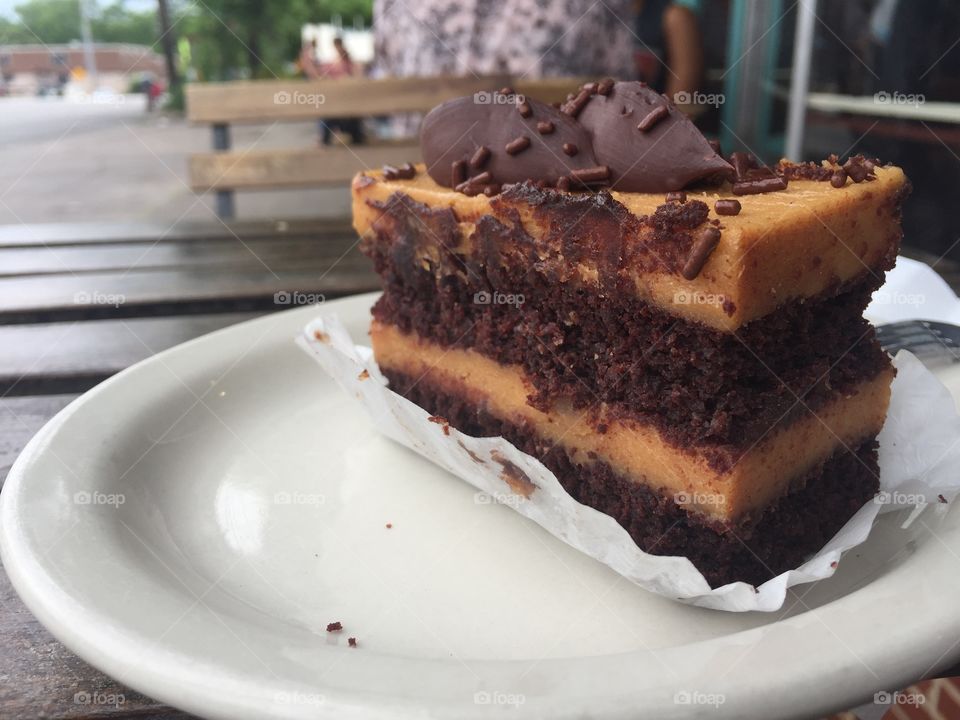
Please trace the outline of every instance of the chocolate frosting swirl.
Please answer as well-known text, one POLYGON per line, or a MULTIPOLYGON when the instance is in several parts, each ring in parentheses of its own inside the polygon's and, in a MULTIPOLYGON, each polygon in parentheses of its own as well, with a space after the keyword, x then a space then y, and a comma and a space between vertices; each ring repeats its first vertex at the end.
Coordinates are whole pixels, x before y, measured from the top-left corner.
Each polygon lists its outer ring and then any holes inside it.
POLYGON ((484 93, 443 103, 426 115, 421 132, 422 153, 430 176, 441 185, 453 188, 456 172, 452 172, 453 163, 460 161, 466 166, 466 179, 489 173, 487 182, 502 184, 531 180, 562 187, 578 177, 590 178, 588 184, 628 192, 671 192, 696 182, 732 177, 733 168, 714 149, 692 122, 667 99, 640 82, 616 82, 590 83, 560 109, 513 94, 484 93), (490 150, 482 163, 469 164, 481 146, 490 150))

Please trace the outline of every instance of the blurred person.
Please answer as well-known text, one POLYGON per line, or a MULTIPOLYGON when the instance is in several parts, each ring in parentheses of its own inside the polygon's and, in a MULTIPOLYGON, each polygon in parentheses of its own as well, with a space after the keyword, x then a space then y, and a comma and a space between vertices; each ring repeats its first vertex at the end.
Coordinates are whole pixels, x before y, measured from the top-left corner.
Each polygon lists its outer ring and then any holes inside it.
POLYGON ((307 79, 317 79, 321 77, 320 66, 317 57, 317 40, 313 38, 302 44, 301 51, 298 59, 298 63, 301 74, 307 79))
MULTIPOLYGON (((333 46, 336 53, 336 59, 328 63, 318 63, 316 54, 317 42, 314 38, 301 51, 300 64, 303 74, 309 79, 335 79, 349 77, 355 74, 356 67, 342 37, 336 36, 333 41, 333 46)), ((350 134, 352 144, 362 144, 366 141, 362 118, 342 118, 320 119, 318 123, 320 134, 320 144, 327 147, 331 144, 334 131, 350 134)))
POLYGON ((704 47, 698 19, 701 8, 701 0, 637 0, 637 38, 639 46, 634 55, 638 79, 642 80, 680 104, 685 95, 689 98, 700 89, 704 71, 704 47))
MULTIPOLYGON (((379 76, 416 77, 508 74, 517 78, 573 76, 632 78, 634 74, 633 56, 636 42, 634 31, 635 8, 633 0, 505 0, 499 2, 471 2, 455 3, 448 0, 418 0, 416 4, 403 0, 374 0, 375 63, 379 76)), ((420 117, 405 116, 394 120, 394 132, 399 135, 411 135, 416 132, 420 117)))
POLYGON ((635 14, 631 0, 611 0, 607 2, 592 0, 505 0, 495 3, 453 3, 448 0, 420 0, 415 4, 400 0, 374 0, 374 28, 376 61, 392 76, 480 75, 501 73, 534 78, 557 76, 631 76, 634 35, 631 29, 635 14))

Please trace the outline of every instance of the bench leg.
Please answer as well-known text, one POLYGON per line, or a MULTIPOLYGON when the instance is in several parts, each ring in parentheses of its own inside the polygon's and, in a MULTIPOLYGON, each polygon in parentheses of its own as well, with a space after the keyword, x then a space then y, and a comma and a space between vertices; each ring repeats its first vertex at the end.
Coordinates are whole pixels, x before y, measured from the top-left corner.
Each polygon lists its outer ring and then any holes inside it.
MULTIPOLYGON (((216 194, 216 211, 218 216, 222 219, 230 219, 234 217, 235 213, 234 190, 219 190, 216 194)), ((213 134, 213 149, 216 151, 226 151, 230 149, 231 145, 230 128, 228 124, 214 124, 212 128, 213 134)))
POLYGON ((229 219, 233 218, 235 214, 234 191, 230 190, 216 191, 216 214, 222 219, 229 219))

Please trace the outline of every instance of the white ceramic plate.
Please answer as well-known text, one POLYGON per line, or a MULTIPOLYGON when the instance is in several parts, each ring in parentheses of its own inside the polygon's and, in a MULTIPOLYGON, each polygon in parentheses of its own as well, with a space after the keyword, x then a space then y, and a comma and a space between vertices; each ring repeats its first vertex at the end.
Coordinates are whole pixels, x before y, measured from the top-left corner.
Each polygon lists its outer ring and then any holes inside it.
MULTIPOLYGON (((884 516, 871 538, 827 581, 798 588, 783 613, 738 615, 692 608, 643 592, 502 506, 478 504, 471 488, 375 433, 360 409, 292 341, 317 308, 302 308, 237 325, 160 354, 114 377, 74 402, 33 439, 12 470, 1 495, 0 538, 5 569, 29 608, 70 649, 111 676, 161 701, 215 718, 542 717, 558 718, 803 717, 857 704, 882 688, 894 689, 954 660, 960 635, 960 513, 927 513, 907 530, 900 530, 901 513, 884 516), (344 623, 340 634, 324 630, 333 620, 344 623)), ((356 338, 364 336, 372 295, 330 303, 356 338)))

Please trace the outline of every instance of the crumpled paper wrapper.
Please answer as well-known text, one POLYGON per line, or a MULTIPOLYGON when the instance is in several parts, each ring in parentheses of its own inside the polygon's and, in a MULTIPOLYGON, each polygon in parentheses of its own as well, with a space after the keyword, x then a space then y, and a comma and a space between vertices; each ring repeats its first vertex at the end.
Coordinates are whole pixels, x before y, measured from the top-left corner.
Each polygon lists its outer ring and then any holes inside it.
MULTIPOLYGON (((475 438, 463 434, 387 388, 369 347, 358 346, 332 312, 310 322, 297 342, 348 392, 362 402, 380 432, 415 451, 489 495, 493 501, 507 504, 563 541, 603 563, 644 589, 692 605, 730 611, 775 611, 783 606, 788 587, 832 576, 843 552, 865 542, 879 513, 952 501, 960 490, 960 423, 951 394, 911 353, 901 351, 893 361, 897 369, 887 421, 879 437, 880 495, 864 505, 820 552, 797 568, 789 570, 757 587, 739 581, 712 590, 702 575, 687 558, 652 555, 641 551, 615 519, 571 499, 554 475, 538 460, 522 452, 502 438, 475 438)), ((876 297, 881 307, 871 307, 867 314, 876 321, 901 312, 900 303, 883 301, 882 292, 891 297, 915 287, 942 290, 945 284, 927 267, 902 259, 876 297)), ((939 308, 913 317, 940 318, 953 315, 953 310, 939 308)), ((948 295, 937 301, 949 300, 960 310, 960 303, 947 287, 948 295)))

